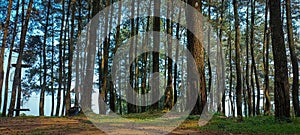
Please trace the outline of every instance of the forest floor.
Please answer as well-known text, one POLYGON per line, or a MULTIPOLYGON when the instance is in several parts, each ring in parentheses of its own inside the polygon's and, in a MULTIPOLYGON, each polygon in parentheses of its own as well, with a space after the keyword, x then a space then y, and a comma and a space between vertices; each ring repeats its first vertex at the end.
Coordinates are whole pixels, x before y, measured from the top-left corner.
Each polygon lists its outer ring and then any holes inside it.
MULTIPOLYGON (((105 135, 105 133, 93 125, 91 121, 90 121, 85 117, 62 117, 58 118, 52 117, 30 117, 26 117, 6 118, 0 118, 0 134, 39 134, 37 135, 44 134, 59 134, 82 135, 105 135)), ((172 131, 169 135, 199 135, 197 134, 214 135, 225 134, 229 135, 236 134, 245 135, 256 134, 296 134, 300 133, 300 124, 293 125, 296 123, 291 124, 296 127, 296 131, 290 133, 286 132, 281 133, 275 130, 279 129, 274 129, 275 131, 268 132, 262 133, 260 131, 254 132, 248 129, 245 132, 243 129, 244 126, 238 125, 233 125, 234 123, 229 122, 228 118, 219 117, 215 120, 213 120, 203 127, 198 127, 198 121, 194 119, 195 120, 187 120, 181 124, 178 128, 172 131), (232 125, 233 126, 230 130, 227 127, 232 125), (227 128, 228 130, 222 130, 227 128), (238 130, 234 130, 235 127, 238 130)), ((143 133, 138 133, 128 130, 118 131, 119 133, 126 134, 141 134, 143 133)), ((267 130, 262 128, 265 123, 259 123, 263 125, 258 125, 258 123, 251 123, 255 126, 263 130, 267 130)), ((247 123, 242 123, 243 125, 247 125, 247 123)), ((256 130, 255 128, 252 130, 256 130)))
MULTIPOLYGON (((49 118, 43 117, 45 118, 37 117, 20 117, 16 118, 2 118, 0 122, 0 134, 55 134, 59 134, 82 135, 105 135, 105 133, 100 130, 93 125, 93 124, 89 122, 88 123, 86 118, 80 117, 82 118, 49 118)), ((195 134, 203 133, 206 134, 218 134, 218 132, 205 132, 197 131, 196 129, 180 128, 182 129, 177 129, 173 131, 170 135, 195 134)), ((133 134, 133 132, 129 130, 125 131, 122 131, 122 134, 133 134)), ((193 125, 197 125, 196 121, 188 123, 193 125)))

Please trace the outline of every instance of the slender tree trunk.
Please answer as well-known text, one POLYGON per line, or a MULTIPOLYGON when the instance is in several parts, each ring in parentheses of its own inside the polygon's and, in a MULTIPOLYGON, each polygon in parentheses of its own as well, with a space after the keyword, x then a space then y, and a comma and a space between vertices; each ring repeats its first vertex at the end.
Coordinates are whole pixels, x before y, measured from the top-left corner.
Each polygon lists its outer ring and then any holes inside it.
POLYGON ((252 103, 253 101, 252 109, 253 111, 252 112, 253 114, 251 115, 255 116, 257 114, 255 113, 256 111, 255 112, 256 108, 255 103, 256 105, 255 100, 255 92, 254 88, 255 86, 253 74, 254 74, 253 67, 252 65, 251 67, 251 75, 250 73, 251 80, 252 94, 252 103))
POLYGON ((292 63, 293 73, 292 93, 292 98, 293 102, 294 112, 296 117, 300 117, 299 96, 299 74, 298 67, 299 69, 298 63, 297 56, 295 52, 295 47, 294 43, 293 30, 292 22, 291 9, 291 2, 290 0, 286 0, 286 10, 287 24, 288 38, 290 54, 292 63))
POLYGON ((237 111, 237 115, 241 121, 242 119, 242 96, 241 91, 242 93, 241 76, 240 58, 240 31, 238 11, 238 4, 237 0, 233 0, 234 11, 235 25, 235 32, 236 30, 235 39, 235 44, 236 62, 236 81, 237 79, 236 86, 236 93, 237 99, 236 97, 237 111))
POLYGON ((280 120, 284 121, 290 118, 290 106, 289 89, 288 78, 287 59, 286 50, 284 42, 283 25, 281 19, 278 19, 282 17, 281 16, 280 0, 270 0, 270 24, 272 32, 272 45, 274 61, 275 71, 274 95, 275 99, 275 117, 280 120))
POLYGON ((48 0, 47 9, 46 20, 46 24, 44 28, 45 30, 43 42, 43 84, 41 88, 40 99, 39 110, 39 114, 40 116, 44 116, 44 105, 45 91, 47 84, 47 63, 46 54, 47 56, 46 44, 48 31, 49 19, 48 19, 50 15, 51 1, 52 0, 48 0))
MULTIPOLYGON (((159 57, 160 39, 159 35, 153 34, 153 50, 154 50, 152 54, 153 60, 153 67, 152 72, 155 73, 159 73, 159 57)), ((153 31, 160 32, 160 8, 161 0, 154 0, 154 16, 155 16, 153 20, 153 31)), ((152 102, 159 97, 159 92, 160 80, 159 76, 154 76, 156 77, 152 77, 152 102)), ((159 109, 159 101, 156 101, 151 107, 152 111, 153 110, 159 109)))
MULTIPOLYGON (((6 44, 7 43, 6 38, 7 40, 9 26, 11 13, 12 3, 13 3, 12 0, 9 0, 9 3, 7 11, 6 20, 4 28, 4 33, 2 41, 2 45, 0 55, 0 109, 2 105, 2 92, 3 88, 4 74, 4 56, 6 44)), ((10 66, 6 67, 9 68, 9 67, 10 66)))
MULTIPOLYGON (((116 102, 115 98, 116 100, 115 90, 112 83, 107 76, 108 89, 107 87, 108 91, 109 89, 109 106, 111 111, 115 112, 115 100, 116 102)), ((105 75, 108 76, 108 63, 109 65, 108 60, 108 56, 109 58, 108 54, 109 49, 110 45, 109 47, 111 41, 111 37, 109 36, 108 40, 107 55, 107 61, 106 65, 107 67, 105 69, 107 74, 105 75)), ((109 24, 112 24, 113 18, 112 18, 114 14, 113 13, 114 8, 113 6, 109 9, 111 9, 110 16, 110 20, 109 24)), ((112 25, 109 25, 109 27, 108 31, 111 31, 112 29, 112 25)), ((106 100, 107 98, 107 94, 108 92, 106 92, 106 100)))
MULTIPOLYGON (((52 103, 51 106, 52 104, 51 109, 51 116, 54 116, 55 100, 55 96, 54 83, 54 52, 55 54, 54 43, 55 39, 53 38, 55 37, 54 34, 54 27, 52 27, 52 39, 51 54, 51 99, 52 103)), ((54 24, 54 19, 52 19, 52 24, 54 24)))
MULTIPOLYGON (((211 88, 212 82, 212 73, 210 59, 210 38, 208 38, 207 42, 208 46, 207 55, 208 71, 208 87, 207 89, 210 94, 210 107, 212 110, 213 106, 214 101, 213 103, 213 101, 214 93, 211 88)), ((209 4, 208 7, 209 5, 208 10, 208 17, 210 21, 211 17, 211 0, 209 0, 208 3, 209 4)), ((208 30, 208 37, 210 37, 210 31, 212 30, 208 30)), ((218 111, 220 111, 219 108, 218 106, 218 111)), ((218 38, 222 39, 221 37, 218 38)), ((223 8, 223 5, 222 6, 223 8)))
MULTIPOLYGON (((135 87, 134 89, 137 94, 141 93, 140 92, 139 87, 139 62, 138 64, 139 59, 137 53, 137 49, 135 49, 135 68, 134 66, 135 70, 135 87)), ((140 19, 138 18, 136 18, 135 34, 135 42, 136 48, 137 48, 139 44, 138 43, 139 38, 138 34, 139 32, 139 28, 140 22, 139 24, 140 19)), ((137 16, 139 16, 140 12, 139 14, 140 6, 140 0, 137 0, 137 16)), ((136 104, 135 106, 135 112, 137 113, 139 112, 139 108, 136 104)), ((137 100, 138 98, 139 97, 134 97, 134 101, 137 102, 141 102, 137 100)))
MULTIPOLYGON (((75 85, 75 106, 79 107, 79 100, 80 84, 80 78, 79 67, 80 69, 79 64, 80 60, 79 53, 79 46, 77 46, 76 51, 77 49, 76 54, 76 58, 75 63, 76 65, 75 70, 76 74, 75 85)), ((78 23, 78 30, 77 37, 78 39, 81 35, 82 22, 81 11, 82 5, 81 0, 78 1, 79 7, 78 12, 79 16, 78 23)))
MULTIPOLYGON (((222 112, 225 116, 225 97, 226 99, 225 92, 225 67, 224 67, 225 65, 223 55, 223 47, 222 49, 223 45, 222 43, 223 31, 223 22, 224 6, 224 0, 222 0, 221 9, 221 19, 219 20, 220 22, 219 38, 220 46, 220 52, 217 54, 221 55, 219 56, 221 65, 221 76, 220 80, 221 86, 220 88, 222 92, 223 92, 221 101, 222 103, 222 112)), ((213 101, 213 97, 211 100, 213 101)))
MULTIPOLYGON (((168 58, 167 56, 168 62, 167 85, 165 93, 165 100, 164 109, 167 110, 171 110, 173 106, 173 93, 172 76, 172 70, 173 60, 171 59, 172 57, 172 40, 169 36, 167 39, 168 49, 168 58)), ((173 33, 173 31, 172 22, 168 19, 166 23, 167 29, 167 33, 170 37, 173 33)), ((172 17, 172 12, 171 12, 173 7, 172 6, 172 2, 169 0, 167 1, 168 7, 167 18, 173 18, 172 17)))
MULTIPOLYGON (((104 51, 102 67, 103 70, 102 81, 100 94, 103 101, 104 100, 105 103, 107 102, 107 98, 108 85, 108 81, 107 77, 108 73, 108 56, 109 50, 110 38, 109 34, 107 34, 110 29, 108 27, 109 21, 109 17, 107 13, 105 16, 104 36, 109 36, 104 39, 104 51)), ((100 104, 100 114, 106 114, 106 110, 105 105, 106 104, 100 104)), ((106 0, 106 6, 108 7, 110 4, 110 0, 106 0)), ((96 12, 93 12, 93 14, 95 13, 96 15, 96 12)), ((113 5, 112 7, 109 8, 113 8, 113 5)), ((110 19, 111 21, 111 18, 110 19)))
POLYGON ((174 87, 173 85, 174 89, 174 105, 177 104, 177 96, 178 92, 177 89, 178 85, 177 87, 178 83, 177 85, 178 71, 178 66, 179 62, 178 64, 179 47, 179 43, 180 37, 179 33, 180 29, 180 25, 179 24, 181 19, 181 15, 182 11, 181 12, 181 7, 180 7, 178 20, 177 21, 178 23, 176 25, 176 40, 177 38, 176 43, 177 41, 176 47, 175 58, 174 73, 174 87))
MULTIPOLYGON (((63 54, 62 50, 64 49, 62 49, 63 43, 63 39, 64 23, 65 14, 63 11, 62 15, 61 28, 60 33, 60 37, 59 42, 60 40, 59 49, 59 71, 58 84, 57 97, 56 112, 55 116, 59 116, 61 103, 61 93, 62 85, 62 81, 63 77, 62 79, 63 63, 63 54)), ((65 9, 65 0, 62 0, 62 9, 63 7, 62 11, 66 10, 65 9)))
POLYGON ((269 39, 268 22, 268 16, 269 6, 268 4, 269 0, 266 0, 265 11, 265 17, 264 40, 264 49, 265 47, 263 54, 264 52, 264 66, 265 78, 264 83, 265 81, 265 86, 264 95, 266 99, 264 110, 264 114, 267 115, 271 115, 270 109, 271 109, 270 97, 269 92, 269 39))
POLYGON ((245 75, 246 81, 246 85, 248 102, 248 115, 251 116, 253 112, 252 111, 252 103, 251 88, 249 84, 249 64, 250 66, 249 61, 249 33, 248 35, 249 31, 249 3, 250 3, 248 0, 247 5, 247 10, 246 25, 246 77, 245 75))
POLYGON ((76 1, 74 0, 72 0, 71 3, 71 9, 72 13, 71 18, 71 29, 70 38, 69 49, 68 47, 69 51, 69 55, 68 58, 69 56, 68 69, 68 80, 66 96, 66 114, 69 115, 68 111, 71 107, 71 99, 70 94, 71 88, 72 76, 72 72, 73 56, 73 52, 74 48, 73 50, 74 44, 74 35, 75 23, 74 25, 75 18, 75 14, 76 8, 75 10, 76 5, 76 1))
MULTIPOLYGON (((257 102, 256 107, 256 115, 260 115, 260 108, 259 110, 260 102, 260 88, 257 72, 256 67, 256 63, 254 53, 254 31, 255 15, 255 0, 251 0, 251 28, 250 41, 251 55, 252 63, 252 67, 254 71, 255 80, 257 93, 255 94, 257 94, 256 101, 257 99, 256 104, 257 102)), ((254 91, 254 86, 253 89, 254 91)))
MULTIPOLYGON (((68 52, 67 45, 71 44, 69 43, 71 42, 67 39, 70 39, 70 24, 68 23, 66 23, 65 28, 64 35, 63 52, 63 66, 62 73, 67 73, 68 71, 65 65, 65 64, 67 60, 67 50, 68 52)), ((63 82, 62 80, 63 86, 63 99, 62 110, 61 115, 64 116, 65 116, 67 112, 66 107, 66 101, 68 97, 67 96, 68 93, 66 92, 68 91, 67 88, 68 83, 67 78, 68 80, 68 76, 67 74, 63 74, 63 82)), ((71 4, 71 0, 69 0, 68 3, 67 11, 66 22, 69 22, 70 12, 71 4)))
MULTIPOLYGON (((144 53, 146 54, 143 54, 143 69, 144 73, 143 71, 142 87, 142 94, 146 94, 147 88, 147 63, 148 53, 144 53)), ((149 31, 150 27, 150 13, 151 9, 149 7, 148 12, 148 14, 146 27, 146 31, 149 31)), ((149 39, 148 35, 145 35, 144 39, 145 39, 144 47, 146 47, 146 45, 149 45, 149 39)), ((146 106, 142 106, 142 112, 145 112, 146 110, 146 106)), ((145 99, 142 99, 143 104, 145 104, 147 100, 148 99, 143 98, 145 99)), ((152 1, 150 1, 149 5, 151 5, 152 1)))
MULTIPOLYGON (((19 10, 17 10, 16 13, 16 15, 14 24, 13 37, 12 42, 10 47, 10 51, 9 53, 7 67, 5 79, 5 87, 4 98, 2 110, 2 117, 5 117, 6 116, 7 108, 8 93, 9 81, 10 68, 12 55, 12 51, 14 46, 15 40, 15 38, 17 34, 17 30, 18 18, 19 10)), ((18 0, 17 3, 17 5, 16 9, 20 9, 19 8, 19 4, 20 0, 18 0)), ((3 47, 5 43, 3 40, 2 43, 2 47, 3 47)), ((0 91, 2 91, 2 87, 0 87, 1 90, 0 91)), ((10 8, 11 8, 9 5, 8 11, 9 9, 10 8)), ((0 66, 0 70, 2 69, 0 66)), ((2 100, 1 98, 0 100, 2 100)), ((4 38, 3 39, 4 41, 4 38)))
MULTIPOLYGON (((130 84, 127 89, 134 89, 133 79, 134 77, 133 67, 133 63, 128 63, 130 64, 129 75, 130 73, 129 77, 130 76, 129 80, 130 84)), ((135 57, 133 56, 134 54, 134 49, 133 51, 134 44, 134 40, 131 40, 130 47, 129 56, 129 60, 131 60, 135 57)), ((127 102, 127 109, 128 113, 134 113, 135 111, 135 106, 131 103, 127 102)), ((131 17, 134 18, 135 14, 135 0, 133 0, 131 4, 131 17)), ((131 19, 131 23, 130 21, 131 27, 131 34, 130 32, 131 37, 133 37, 135 32, 134 29, 135 25, 134 24, 134 19, 131 19)), ((133 91, 130 91, 126 93, 126 96, 129 98, 127 99, 133 100, 134 96, 133 98, 133 91)))
POLYGON ((20 86, 21 82, 20 74, 21 74, 22 57, 25 45, 26 36, 28 28, 29 21, 30 17, 30 15, 32 8, 33 0, 30 0, 29 3, 28 8, 26 14, 25 22, 23 27, 22 27, 20 43, 20 49, 17 61, 15 73, 14 78, 12 92, 12 97, 10 102, 9 113, 9 117, 12 117, 14 112, 13 110, 15 107, 16 89, 20 86))
MULTIPOLYGON (((115 41, 116 40, 115 44, 116 44, 114 51, 113 55, 114 53, 115 55, 119 47, 120 35, 120 25, 118 25, 116 29, 117 29, 116 32, 116 37, 115 41)), ((116 24, 120 24, 121 22, 122 6, 122 2, 120 2, 118 6, 118 21, 117 19, 118 23, 116 24)), ((121 101, 122 102, 121 98, 120 98, 122 94, 120 90, 119 91, 119 96, 118 100, 116 96, 115 99, 116 100, 120 101, 119 102, 119 113, 122 114, 122 105, 121 101)), ((119 81, 119 87, 121 87, 121 79, 119 78, 118 77, 119 81)), ((117 111, 116 108, 115 111, 117 111)), ((121 76, 120 74, 119 77, 121 76)), ((120 67, 119 65, 118 67, 120 67)))
POLYGON ((234 103, 232 98, 232 94, 233 78, 233 73, 232 58, 232 50, 231 37, 230 35, 228 40, 229 50, 229 58, 230 62, 229 60, 230 68, 229 66, 230 70, 230 74, 229 77, 230 75, 229 84, 229 99, 231 106, 231 110, 233 114, 233 117, 235 117, 235 110, 234 103))

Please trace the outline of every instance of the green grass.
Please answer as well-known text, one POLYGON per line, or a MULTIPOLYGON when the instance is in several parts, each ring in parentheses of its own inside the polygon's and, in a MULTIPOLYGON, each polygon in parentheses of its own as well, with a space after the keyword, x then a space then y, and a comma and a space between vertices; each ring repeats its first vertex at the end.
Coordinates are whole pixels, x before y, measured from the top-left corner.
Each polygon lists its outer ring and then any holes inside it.
POLYGON ((300 134, 300 118, 293 118, 291 123, 275 121, 277 120, 272 116, 258 116, 254 117, 244 118, 242 122, 239 122, 237 119, 233 118, 226 118, 215 115, 211 121, 206 125, 202 127, 199 127, 200 130, 209 131, 219 131, 229 133, 244 133, 265 134, 300 134))

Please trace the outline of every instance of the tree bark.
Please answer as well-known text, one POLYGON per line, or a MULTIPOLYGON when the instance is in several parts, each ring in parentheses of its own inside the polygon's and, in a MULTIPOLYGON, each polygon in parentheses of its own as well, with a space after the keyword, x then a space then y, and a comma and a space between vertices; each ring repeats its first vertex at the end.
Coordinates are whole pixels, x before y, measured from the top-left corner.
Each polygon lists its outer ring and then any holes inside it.
MULTIPOLYGON (((202 29, 202 22, 198 20, 196 15, 193 11, 187 10, 186 13, 187 25, 191 26, 190 29, 192 29, 196 32, 199 32, 198 35, 201 39, 197 39, 195 35, 190 31, 187 31, 187 49, 189 50, 193 57, 195 61, 196 67, 191 67, 191 64, 189 59, 188 62, 188 71, 187 78, 193 80, 188 80, 189 84, 187 85, 191 88, 187 91, 187 100, 188 98, 187 104, 190 104, 192 100, 191 98, 193 94, 197 94, 197 98, 198 98, 195 106, 191 113, 192 114, 201 114, 203 110, 206 103, 207 98, 206 93, 206 83, 204 70, 204 60, 205 60, 204 56, 203 35, 201 35, 202 29), (199 75, 199 78, 192 78, 196 74, 192 71, 197 71, 199 75), (200 93, 200 96, 199 94, 196 93, 200 93), (192 68, 192 70, 189 69, 192 68)), ((195 8, 198 12, 202 13, 202 2, 200 1, 192 0, 188 0, 187 3, 188 4, 195 8)))

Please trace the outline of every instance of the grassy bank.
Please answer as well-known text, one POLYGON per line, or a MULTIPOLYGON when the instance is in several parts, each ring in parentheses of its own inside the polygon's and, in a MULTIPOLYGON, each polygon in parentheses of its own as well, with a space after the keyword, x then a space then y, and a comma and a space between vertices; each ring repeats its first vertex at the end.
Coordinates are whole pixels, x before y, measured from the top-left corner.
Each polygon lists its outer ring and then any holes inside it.
POLYGON ((272 116, 258 116, 245 118, 240 123, 237 119, 233 118, 228 118, 217 115, 215 115, 210 121, 207 125, 197 128, 203 131, 221 131, 227 133, 239 133, 260 134, 300 134, 300 118, 292 118, 292 122, 289 123, 276 121, 276 119, 272 116))

